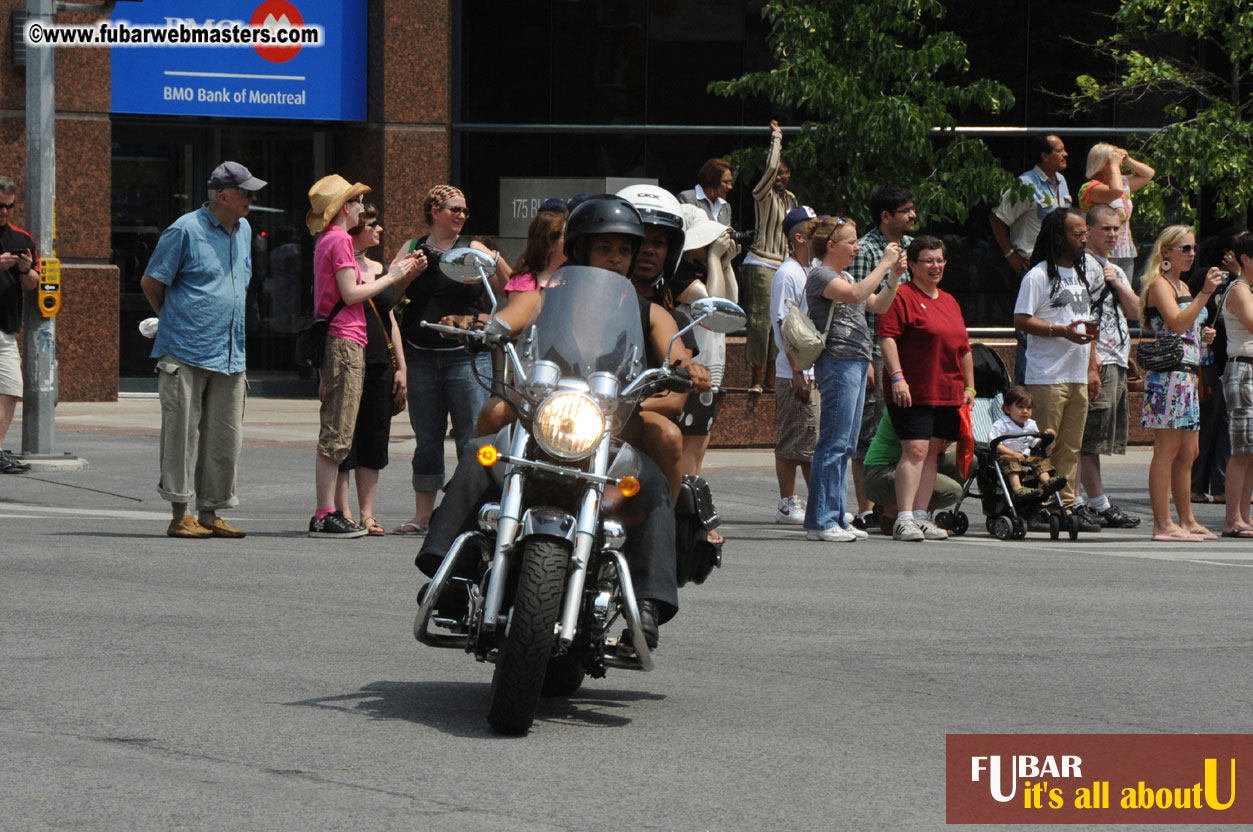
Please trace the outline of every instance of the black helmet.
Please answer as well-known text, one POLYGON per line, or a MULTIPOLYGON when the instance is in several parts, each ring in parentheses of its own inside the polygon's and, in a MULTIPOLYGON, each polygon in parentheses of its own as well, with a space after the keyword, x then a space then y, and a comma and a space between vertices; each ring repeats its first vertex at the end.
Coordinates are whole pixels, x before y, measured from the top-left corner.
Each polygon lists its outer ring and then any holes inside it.
POLYGON ((670 192, 656 185, 631 185, 619 191, 618 196, 625 198, 639 211, 645 226, 655 226, 664 232, 668 243, 666 260, 662 272, 654 283, 654 289, 673 277, 683 252, 686 235, 680 203, 670 192))
MULTIPOLYGON (((593 235, 610 234, 622 234, 633 238, 636 254, 645 239, 643 222, 639 213, 626 199, 613 195, 604 194, 589 197, 573 208, 566 222, 564 251, 571 265, 587 265, 586 238, 593 235)), ((635 266, 633 254, 631 266, 635 266)))

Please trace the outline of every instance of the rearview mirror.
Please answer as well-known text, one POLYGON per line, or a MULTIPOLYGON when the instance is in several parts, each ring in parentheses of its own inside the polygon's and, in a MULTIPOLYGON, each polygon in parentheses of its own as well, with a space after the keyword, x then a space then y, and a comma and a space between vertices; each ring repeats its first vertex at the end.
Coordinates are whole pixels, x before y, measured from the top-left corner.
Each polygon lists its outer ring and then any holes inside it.
POLYGON ((462 247, 449 250, 440 257, 440 272, 456 281, 468 284, 483 281, 484 283, 496 268, 492 257, 471 247, 462 247))
POLYGON ((724 298, 712 297, 705 297, 690 303, 691 317, 706 329, 716 333, 726 334, 736 332, 746 325, 746 316, 743 310, 735 303, 724 298))

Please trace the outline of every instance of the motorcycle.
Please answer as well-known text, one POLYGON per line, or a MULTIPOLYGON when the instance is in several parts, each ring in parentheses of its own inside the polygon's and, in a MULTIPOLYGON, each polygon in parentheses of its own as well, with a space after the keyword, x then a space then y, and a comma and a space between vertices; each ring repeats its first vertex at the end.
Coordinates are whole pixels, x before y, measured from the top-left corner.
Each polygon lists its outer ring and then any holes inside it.
MULTIPOLYGON (((538 316, 513 340, 495 317, 479 331, 424 324, 433 329, 503 351, 510 375, 505 384, 518 419, 477 450, 477 461, 498 476, 501 497, 478 510, 478 530, 460 533, 419 595, 413 635, 425 646, 461 649, 494 666, 487 720, 498 733, 518 735, 529 731, 541 695, 567 695, 577 690, 586 676, 603 677, 609 667, 649 672, 655 666, 642 627, 630 567, 623 551, 628 536, 622 523, 608 516, 607 502, 628 501, 639 493, 641 453, 618 436, 644 398, 669 390, 689 389, 686 372, 666 359, 660 368, 644 369, 646 345, 636 292, 627 278, 592 267, 564 266, 544 291, 538 316)), ((679 583, 702 582, 721 562, 721 551, 706 538, 719 521, 706 483, 698 477, 686 477, 675 509, 679 583)), ((692 322, 671 339, 669 346, 691 327, 699 325, 722 333, 742 328, 745 314, 734 302, 707 297, 692 304, 692 322)), ((459 281, 482 283, 496 312, 497 304, 486 279, 494 264, 479 252, 463 247, 441 257, 441 272, 459 281)))

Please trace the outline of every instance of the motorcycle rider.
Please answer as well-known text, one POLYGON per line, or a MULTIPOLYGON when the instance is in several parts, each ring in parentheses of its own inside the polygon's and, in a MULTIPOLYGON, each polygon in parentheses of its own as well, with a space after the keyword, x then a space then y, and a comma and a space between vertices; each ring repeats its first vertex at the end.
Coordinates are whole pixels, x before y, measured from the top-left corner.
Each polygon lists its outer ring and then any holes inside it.
MULTIPOLYGON (((633 498, 605 504, 606 513, 616 515, 626 529, 625 555, 630 566, 645 638, 650 650, 658 644, 658 626, 673 617, 678 611, 674 510, 669 482, 646 452, 640 454, 640 492, 633 498)), ((568 265, 596 267, 628 275, 646 235, 640 213, 627 201, 617 196, 603 195, 587 199, 574 208, 568 220, 564 247, 568 265)), ((471 444, 445 488, 445 498, 433 515, 429 531, 415 560, 420 571, 432 577, 458 533, 476 529, 477 510, 482 504, 498 494, 504 470, 503 462, 489 469, 476 462, 477 449, 492 440, 482 437, 471 444)), ((648 367, 660 367, 672 336, 678 331, 673 318, 660 307, 640 297, 641 322, 649 348, 647 357, 648 367)), ((664 396, 663 415, 680 412, 685 396, 664 396)), ((505 321, 510 328, 519 332, 531 315, 522 316, 522 305, 514 310, 522 322, 505 321)), ((460 614, 448 611, 444 605, 463 604, 462 599, 440 599, 441 614, 460 618, 460 614)), ((628 435, 643 428, 643 418, 637 414, 622 433, 628 435)), ((678 342, 672 355, 687 353, 678 342)))

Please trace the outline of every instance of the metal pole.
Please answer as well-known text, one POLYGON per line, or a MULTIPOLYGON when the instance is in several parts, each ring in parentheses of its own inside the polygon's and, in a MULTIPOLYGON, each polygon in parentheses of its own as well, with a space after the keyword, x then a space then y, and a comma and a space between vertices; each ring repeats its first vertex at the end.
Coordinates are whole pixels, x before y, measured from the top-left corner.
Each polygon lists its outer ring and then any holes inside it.
MULTIPOLYGON (((55 191, 55 50, 50 47, 32 47, 28 45, 26 73, 26 151, 27 175, 24 197, 27 221, 31 225, 41 258, 53 253, 53 216, 55 191)), ((24 297, 23 414, 23 450, 25 455, 45 455, 54 453, 55 409, 59 392, 59 383, 55 344, 55 317, 45 318, 39 311, 36 292, 26 292, 24 297)), ((28 19, 46 24, 53 23, 53 0, 27 0, 28 19)))

